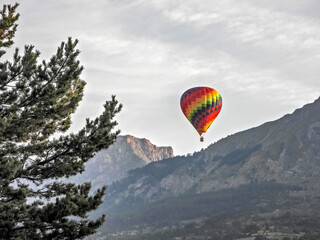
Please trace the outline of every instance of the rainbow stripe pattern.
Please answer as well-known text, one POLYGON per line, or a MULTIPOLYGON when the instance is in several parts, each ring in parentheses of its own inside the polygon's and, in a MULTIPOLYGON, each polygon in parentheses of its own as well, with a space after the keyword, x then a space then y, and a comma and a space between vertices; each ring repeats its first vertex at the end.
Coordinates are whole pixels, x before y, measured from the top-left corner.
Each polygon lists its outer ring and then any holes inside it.
POLYGON ((220 112, 222 107, 222 99, 220 94, 215 89, 207 87, 197 87, 186 90, 181 97, 180 101, 180 105, 183 112, 186 117, 198 132, 200 136, 207 130, 216 118, 220 112))

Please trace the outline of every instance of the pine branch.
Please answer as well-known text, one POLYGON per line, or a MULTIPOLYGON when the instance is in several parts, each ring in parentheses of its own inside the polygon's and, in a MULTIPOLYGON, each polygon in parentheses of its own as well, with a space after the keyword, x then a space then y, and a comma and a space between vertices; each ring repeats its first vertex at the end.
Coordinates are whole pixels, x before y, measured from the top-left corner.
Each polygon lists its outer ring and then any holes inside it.
MULTIPOLYGON (((0 21, 0 49, 4 47, 5 48, 6 48, 10 47, 13 43, 12 39, 14 36, 18 25, 16 23, 20 15, 15 13, 17 8, 19 5, 17 2, 14 6, 8 5, 3 5, 2 11, 0 13, 1 16, 0 21)), ((6 51, 2 50, 1 49, 0 58, 5 52, 6 51)))
MULTIPOLYGON (((99 151, 107 148, 114 143, 120 131, 112 131, 118 123, 113 120, 122 107, 113 95, 111 100, 105 102, 103 114, 93 120, 88 119, 85 125, 78 133, 74 133, 62 135, 58 138, 49 138, 56 133, 65 133, 71 126, 70 116, 76 109, 83 96, 83 90, 86 84, 80 77, 83 68, 77 59, 80 51, 76 49, 78 41, 69 38, 67 44, 63 42, 48 63, 44 61, 38 64, 40 53, 31 46, 26 46, 23 55, 19 55, 18 48, 14 53, 13 62, 6 61, 0 64, 0 239, 73 239, 82 238, 95 232, 105 219, 104 215, 95 220, 88 220, 87 213, 97 208, 102 202, 107 187, 102 187, 94 195, 89 195, 91 183, 78 184, 58 182, 59 178, 72 176, 84 171, 84 163, 90 159, 99 151), (77 220, 71 219, 70 216, 79 216, 77 220), (35 198, 31 203, 26 201, 31 198, 35 198)), ((4 5, 0 15, 0 57, 5 53, 5 49, 12 45, 12 40, 17 27, 16 21, 20 15, 15 13, 18 4, 13 6, 4 5)))

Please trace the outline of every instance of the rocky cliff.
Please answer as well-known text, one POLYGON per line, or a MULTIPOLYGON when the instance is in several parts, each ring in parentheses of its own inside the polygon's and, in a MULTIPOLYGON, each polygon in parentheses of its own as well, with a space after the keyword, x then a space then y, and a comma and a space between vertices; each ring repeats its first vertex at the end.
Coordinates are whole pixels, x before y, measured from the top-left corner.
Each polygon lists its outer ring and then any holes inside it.
POLYGON ((170 147, 158 147, 152 144, 149 140, 137 138, 129 135, 124 136, 118 136, 117 141, 107 149, 101 151, 92 159, 86 164, 85 172, 71 180, 78 182, 91 181, 94 189, 100 186, 110 184, 114 181, 118 181, 126 176, 128 171, 145 165, 152 162, 156 162, 166 158, 173 157, 173 149, 170 147))

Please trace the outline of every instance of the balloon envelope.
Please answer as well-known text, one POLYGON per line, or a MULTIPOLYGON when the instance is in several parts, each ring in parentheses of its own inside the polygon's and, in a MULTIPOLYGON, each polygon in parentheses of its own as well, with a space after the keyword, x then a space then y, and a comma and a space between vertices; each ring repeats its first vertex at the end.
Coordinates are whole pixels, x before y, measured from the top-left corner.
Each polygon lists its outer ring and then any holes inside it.
POLYGON ((222 99, 220 94, 215 89, 207 87, 197 87, 186 90, 181 97, 180 101, 180 105, 183 112, 186 117, 197 131, 200 136, 207 130, 216 118, 221 111, 222 103, 222 99))

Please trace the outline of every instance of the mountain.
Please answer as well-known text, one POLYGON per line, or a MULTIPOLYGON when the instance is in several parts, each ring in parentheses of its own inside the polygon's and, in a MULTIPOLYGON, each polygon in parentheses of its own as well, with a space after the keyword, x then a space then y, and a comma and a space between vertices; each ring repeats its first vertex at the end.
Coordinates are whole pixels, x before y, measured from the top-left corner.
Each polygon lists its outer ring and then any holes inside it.
POLYGON ((213 217, 218 215, 233 214, 271 213, 278 209, 283 209, 306 213, 320 208, 320 98, 314 102, 294 111, 292 114, 288 114, 277 120, 229 136, 211 145, 207 149, 185 156, 179 156, 150 163, 146 166, 129 171, 129 176, 111 185, 108 189, 106 197, 98 212, 107 212, 109 217, 107 223, 101 228, 102 232, 170 225, 194 219, 213 217))
POLYGON ((149 163, 159 161, 163 159, 173 157, 173 149, 170 147, 158 147, 154 145, 148 140, 144 138, 142 139, 127 135, 125 136, 118 136, 116 142, 107 149, 101 151, 92 159, 86 163, 85 170, 82 174, 71 179, 70 181, 80 182, 91 181, 94 189, 111 183, 119 180, 127 176, 128 171, 138 167, 141 167, 149 163))

